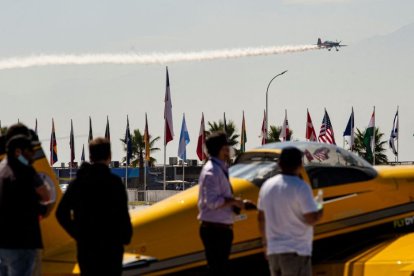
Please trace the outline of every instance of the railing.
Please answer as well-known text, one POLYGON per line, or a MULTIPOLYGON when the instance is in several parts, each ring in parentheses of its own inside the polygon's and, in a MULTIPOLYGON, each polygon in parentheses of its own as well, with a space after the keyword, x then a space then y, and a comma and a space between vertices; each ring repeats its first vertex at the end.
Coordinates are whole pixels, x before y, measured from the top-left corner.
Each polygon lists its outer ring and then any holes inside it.
POLYGON ((142 202, 155 203, 178 193, 182 191, 170 190, 155 190, 141 191, 134 189, 127 189, 128 199, 129 202, 142 202))

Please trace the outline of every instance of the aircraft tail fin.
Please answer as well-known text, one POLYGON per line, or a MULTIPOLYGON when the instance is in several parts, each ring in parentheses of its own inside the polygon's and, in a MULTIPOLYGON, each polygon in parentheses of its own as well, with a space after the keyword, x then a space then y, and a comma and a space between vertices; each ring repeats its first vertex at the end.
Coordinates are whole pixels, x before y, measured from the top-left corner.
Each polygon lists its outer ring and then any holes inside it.
POLYGON ((321 38, 318 38, 318 40, 317 45, 319 46, 323 45, 322 44, 321 38))

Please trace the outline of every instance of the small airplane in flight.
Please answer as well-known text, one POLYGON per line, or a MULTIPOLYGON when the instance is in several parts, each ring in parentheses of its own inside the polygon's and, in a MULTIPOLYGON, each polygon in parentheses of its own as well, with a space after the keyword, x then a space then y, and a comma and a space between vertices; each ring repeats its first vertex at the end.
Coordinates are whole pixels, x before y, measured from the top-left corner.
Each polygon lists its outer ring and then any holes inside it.
POLYGON ((323 41, 319 38, 318 37, 318 41, 316 45, 320 48, 325 48, 329 50, 327 51, 331 51, 332 48, 335 48, 337 52, 338 51, 340 50, 337 48, 343 47, 348 45, 344 45, 340 44, 341 42, 342 41, 337 42, 339 41, 334 42, 332 41, 327 41, 321 42, 323 41))

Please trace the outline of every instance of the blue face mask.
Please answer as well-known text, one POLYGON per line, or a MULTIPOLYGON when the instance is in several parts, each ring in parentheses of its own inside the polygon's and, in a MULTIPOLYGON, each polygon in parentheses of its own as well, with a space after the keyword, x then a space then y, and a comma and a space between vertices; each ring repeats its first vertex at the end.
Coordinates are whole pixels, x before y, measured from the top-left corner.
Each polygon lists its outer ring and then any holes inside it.
POLYGON ((29 161, 22 155, 20 155, 16 158, 24 165, 29 165, 29 161))

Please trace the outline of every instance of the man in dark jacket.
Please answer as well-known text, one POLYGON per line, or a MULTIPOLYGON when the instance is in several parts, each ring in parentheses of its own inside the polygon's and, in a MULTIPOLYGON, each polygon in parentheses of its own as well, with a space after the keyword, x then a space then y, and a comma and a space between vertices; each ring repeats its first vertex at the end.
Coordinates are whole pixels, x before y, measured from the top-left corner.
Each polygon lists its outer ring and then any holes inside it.
POLYGON ((84 162, 78 172, 76 179, 69 185, 58 207, 56 215, 59 222, 62 226, 77 242, 77 257, 82 275, 122 275, 122 261, 124 250, 124 245, 129 244, 132 234, 132 228, 129 215, 125 187, 119 177, 111 173, 108 166, 111 160, 110 142, 103 138, 98 138, 90 142, 89 147, 91 164, 84 162))

